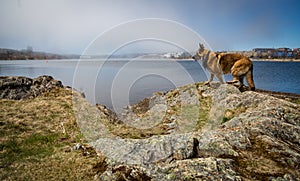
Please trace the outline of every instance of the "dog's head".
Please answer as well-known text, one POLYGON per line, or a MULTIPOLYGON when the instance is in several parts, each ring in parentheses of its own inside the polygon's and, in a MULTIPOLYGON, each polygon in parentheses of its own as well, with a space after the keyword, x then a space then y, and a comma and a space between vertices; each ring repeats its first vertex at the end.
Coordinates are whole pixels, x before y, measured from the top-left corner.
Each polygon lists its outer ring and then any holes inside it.
POLYGON ((205 50, 205 48, 203 44, 199 43, 199 47, 195 55, 191 57, 196 61, 202 59, 202 58, 204 55, 203 54, 205 50))

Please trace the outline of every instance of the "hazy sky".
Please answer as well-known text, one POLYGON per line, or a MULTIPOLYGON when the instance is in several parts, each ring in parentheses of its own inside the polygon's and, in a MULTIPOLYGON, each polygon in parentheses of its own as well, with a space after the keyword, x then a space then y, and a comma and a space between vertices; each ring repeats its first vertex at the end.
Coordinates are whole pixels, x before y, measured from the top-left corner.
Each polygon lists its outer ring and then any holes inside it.
POLYGON ((0 47, 5 48, 9 48, 22 49, 28 46, 32 46, 35 50, 62 53, 72 53, 81 54, 90 43, 100 34, 121 23, 137 19, 150 18, 160 18, 174 21, 182 24, 192 29, 205 39, 208 44, 215 50, 248 50, 257 47, 300 47, 300 0, 0 0, 0 47))

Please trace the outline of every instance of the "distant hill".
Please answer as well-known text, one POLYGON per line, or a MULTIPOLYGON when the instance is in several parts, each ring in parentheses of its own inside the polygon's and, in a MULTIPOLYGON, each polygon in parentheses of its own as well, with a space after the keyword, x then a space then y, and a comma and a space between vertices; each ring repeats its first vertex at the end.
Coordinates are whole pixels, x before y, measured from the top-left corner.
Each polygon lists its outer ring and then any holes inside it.
POLYGON ((33 49, 28 48, 24 50, 16 50, 12 49, 0 48, 0 60, 36 60, 55 59, 77 59, 81 57, 78 55, 63 55, 51 53, 43 52, 36 52, 31 50, 33 49))

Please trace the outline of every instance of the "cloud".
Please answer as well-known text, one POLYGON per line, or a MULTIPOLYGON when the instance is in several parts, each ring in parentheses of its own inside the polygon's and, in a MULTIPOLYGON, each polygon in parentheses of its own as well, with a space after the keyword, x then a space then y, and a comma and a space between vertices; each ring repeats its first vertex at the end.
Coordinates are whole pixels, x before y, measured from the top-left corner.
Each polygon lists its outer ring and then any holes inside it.
POLYGON ((231 0, 225 1, 213 0, 209 1, 203 0, 190 0, 186 1, 178 0, 125 0, 50 0, 0 0, 0 47, 24 48, 28 45, 32 46, 36 50, 51 51, 65 53, 81 53, 92 40, 100 34, 112 27, 130 20, 148 18, 162 18, 180 22, 188 26, 196 31, 216 50, 223 50, 238 49, 242 47, 250 48, 254 46, 259 46, 262 41, 267 41, 272 47, 272 40, 277 39, 278 41, 293 42, 299 42, 298 30, 300 26, 296 19, 300 18, 298 13, 299 5, 298 1, 292 1, 287 3, 268 0, 262 1, 257 0, 249 1, 231 0), (287 36, 288 40, 283 40, 283 34, 287 36))
MULTIPOLYGON (((197 33, 185 26, 176 22, 162 19, 141 19, 127 22, 114 27, 97 37, 91 44, 84 54, 91 55, 100 54, 100 55, 113 53, 119 49, 130 51, 133 53, 144 52, 160 52, 160 53, 169 51, 173 52, 178 50, 190 52, 195 51, 196 47, 197 47, 199 42, 206 43, 197 33)), ((208 48, 210 46, 207 44, 208 48)))
POLYGON ((99 1, 93 0, 89 1, 79 0, 75 1, 67 0, 54 0, 50 1, 42 0, 20 0, 18 1, 1 1, 0 12, 0 22, 1 26, 0 33, 0 37, 1 41, 0 46, 5 46, 16 43, 21 49, 25 46, 30 45, 37 48, 63 52, 71 52, 75 51, 81 53, 91 40, 99 34, 113 26, 126 21, 139 18, 152 17, 177 17, 174 9, 156 3, 155 7, 149 8, 149 2, 145 3, 136 3, 139 1, 99 1))

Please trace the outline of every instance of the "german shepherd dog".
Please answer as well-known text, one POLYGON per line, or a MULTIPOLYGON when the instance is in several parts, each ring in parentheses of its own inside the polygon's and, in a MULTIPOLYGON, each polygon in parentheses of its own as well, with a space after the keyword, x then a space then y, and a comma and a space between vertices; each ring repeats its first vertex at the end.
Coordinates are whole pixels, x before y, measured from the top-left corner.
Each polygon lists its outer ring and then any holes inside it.
POLYGON ((244 85, 243 80, 245 76, 248 84, 251 90, 254 91, 255 87, 253 79, 253 66, 252 62, 249 58, 239 54, 235 53, 216 53, 209 50, 205 48, 203 44, 199 44, 199 48, 195 55, 192 57, 195 61, 200 60, 202 61, 202 66, 210 72, 210 77, 206 84, 210 84, 210 83, 213 79, 214 76, 216 76, 220 82, 220 83, 224 83, 222 76, 223 74, 227 74, 231 73, 233 77, 233 81, 228 81, 227 83, 231 84, 235 84, 239 82, 240 82, 239 87, 241 91, 244 85))

